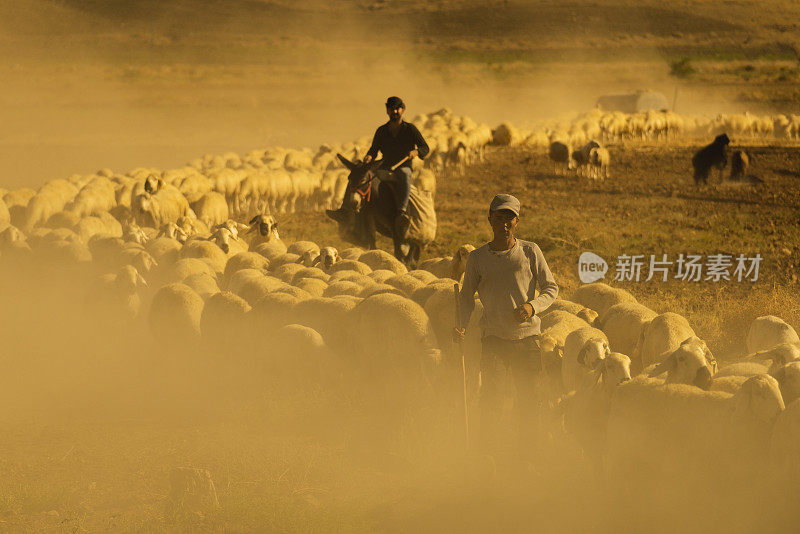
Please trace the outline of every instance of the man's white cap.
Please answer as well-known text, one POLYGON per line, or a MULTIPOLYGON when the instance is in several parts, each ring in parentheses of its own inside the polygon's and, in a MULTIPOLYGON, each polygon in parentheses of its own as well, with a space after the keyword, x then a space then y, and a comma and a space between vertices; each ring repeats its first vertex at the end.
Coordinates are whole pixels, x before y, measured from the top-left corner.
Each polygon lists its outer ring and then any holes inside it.
POLYGON ((499 194, 495 196, 490 205, 490 211, 504 210, 511 210, 518 218, 520 210, 520 201, 514 196, 507 194, 499 194))

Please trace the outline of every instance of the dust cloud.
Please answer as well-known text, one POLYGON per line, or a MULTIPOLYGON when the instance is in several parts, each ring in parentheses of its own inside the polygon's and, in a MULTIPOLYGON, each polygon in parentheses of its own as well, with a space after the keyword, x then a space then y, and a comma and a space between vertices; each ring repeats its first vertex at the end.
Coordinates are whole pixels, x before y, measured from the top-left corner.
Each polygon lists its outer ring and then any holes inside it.
MULTIPOLYGON (((268 146, 311 147, 369 136, 384 119, 383 101, 394 93, 405 98, 409 116, 446 107, 494 127, 504 120, 524 127, 537 120, 591 109, 600 94, 647 88, 660 89, 672 99, 677 83, 667 76, 668 67, 656 52, 639 52, 636 41, 603 50, 590 48, 596 36, 621 30, 609 17, 592 23, 589 39, 573 29, 572 19, 558 20, 556 25, 531 28, 547 33, 527 45, 519 30, 505 36, 503 27, 514 19, 493 20, 476 45, 469 40, 469 17, 491 17, 490 11, 466 10, 453 17, 437 12, 386 13, 348 10, 335 14, 322 10, 285 8, 269 4, 253 4, 250 20, 244 7, 194 9, 188 1, 161 10, 148 3, 31 2, 26 9, 6 7, 6 37, 1 44, 7 62, 1 67, 4 81, 0 96, 4 127, 0 135, 0 170, 5 187, 36 186, 50 179, 109 168, 121 173, 138 166, 176 167, 206 153, 244 152, 268 146), (574 34, 581 36, 572 51, 562 42, 574 34)), ((709 111, 708 102, 692 87, 681 89, 678 104, 682 112, 709 111)), ((717 96, 715 111, 726 110, 717 96)))
MULTIPOLYGON (((280 358, 292 350, 271 329, 255 332, 238 323, 226 324, 216 340, 175 338, 169 347, 154 341, 147 313, 132 321, 115 321, 112 308, 95 303, 102 267, 64 256, 3 256, 0 274, 0 364, 0 422, 8 431, 0 447, 0 526, 40 532, 68 527, 94 532, 135 530, 445 532, 515 531, 576 532, 785 532, 798 513, 790 507, 796 481, 774 481, 762 473, 766 450, 728 471, 718 465, 681 464, 664 451, 653 450, 652 458, 670 458, 674 463, 641 462, 641 469, 607 474, 552 420, 543 421, 536 444, 518 444, 518 430, 508 416, 500 418, 500 448, 492 457, 464 445, 460 360, 451 349, 431 387, 401 362, 365 371, 357 362, 378 361, 378 353, 341 353, 318 375, 308 375, 306 362, 280 358), (213 474, 222 509, 189 515, 177 524, 164 524, 163 507, 171 467, 202 466, 213 474)), ((449 20, 445 2, 438 9, 382 12, 348 6, 343 13, 259 2, 224 3, 188 2, 89 2, 41 0, 3 6, 0 106, 0 174, 3 188, 36 187, 51 179, 109 168, 120 173, 139 166, 172 168, 207 153, 239 152, 276 145, 302 147, 369 136, 385 119, 383 103, 389 94, 404 97, 409 117, 444 107, 493 126, 505 120, 520 126, 589 109, 600 94, 652 87, 672 97, 676 85, 659 50, 636 53, 630 41, 597 52, 593 41, 621 29, 601 21, 572 49, 557 43, 574 38, 575 17, 563 19, 520 42, 520 30, 504 36, 489 9, 459 11, 449 20), (484 54, 471 43, 460 16, 478 33, 483 15, 497 49, 484 54)), ((681 113, 725 111, 736 105, 704 87, 679 86, 681 113)), ((478 356, 469 354, 471 410, 476 410, 478 356)), ((163 274, 156 270, 141 298, 141 310, 147 310, 163 274)), ((473 412, 472 445, 479 431, 473 412)), ((739 31, 723 23, 716 31, 739 31)), ((510 408, 515 387, 508 385, 510 408)))

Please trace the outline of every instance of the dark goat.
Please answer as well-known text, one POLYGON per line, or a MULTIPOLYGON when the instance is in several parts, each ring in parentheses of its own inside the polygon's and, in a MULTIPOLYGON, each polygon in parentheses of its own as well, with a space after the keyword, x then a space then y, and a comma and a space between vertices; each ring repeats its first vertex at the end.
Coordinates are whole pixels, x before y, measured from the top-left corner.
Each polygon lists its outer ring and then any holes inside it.
POLYGON ((718 168, 721 177, 723 170, 727 164, 727 159, 726 148, 730 141, 729 137, 724 133, 717 136, 712 143, 699 150, 692 158, 692 163, 694 170, 694 179, 697 186, 701 183, 706 184, 711 167, 718 168))

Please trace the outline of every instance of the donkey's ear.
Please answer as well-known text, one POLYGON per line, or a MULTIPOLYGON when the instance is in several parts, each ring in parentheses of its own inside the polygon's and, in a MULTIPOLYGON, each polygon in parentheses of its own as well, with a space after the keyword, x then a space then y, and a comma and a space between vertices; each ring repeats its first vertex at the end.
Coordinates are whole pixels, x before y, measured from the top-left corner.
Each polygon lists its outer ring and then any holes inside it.
POLYGON ((346 158, 341 154, 337 153, 338 158, 345 166, 347 168, 351 171, 356 167, 356 164, 346 158))

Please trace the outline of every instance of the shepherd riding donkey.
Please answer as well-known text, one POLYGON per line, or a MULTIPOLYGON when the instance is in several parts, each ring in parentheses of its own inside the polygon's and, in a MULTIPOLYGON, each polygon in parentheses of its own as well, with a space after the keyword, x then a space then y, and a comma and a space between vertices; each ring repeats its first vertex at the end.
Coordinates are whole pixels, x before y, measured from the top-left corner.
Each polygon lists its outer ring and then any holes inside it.
POLYGON ((406 106, 399 97, 390 97, 386 103, 386 110, 389 120, 376 130, 372 144, 363 161, 350 161, 338 153, 339 158, 350 171, 343 205, 337 210, 327 210, 328 216, 338 222, 343 237, 361 246, 376 248, 376 230, 394 241, 394 255, 409 266, 415 266, 423 249, 435 238, 436 220, 431 193, 418 190, 411 185, 412 170, 411 163, 415 157, 425 158, 430 149, 418 129, 412 124, 401 120, 406 106), (383 156, 381 160, 375 160, 379 151, 383 156))

